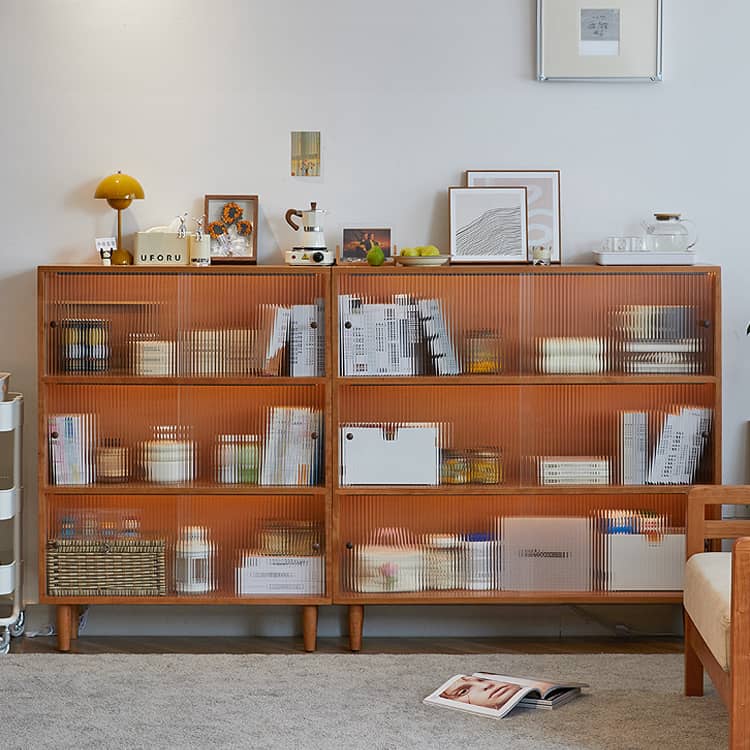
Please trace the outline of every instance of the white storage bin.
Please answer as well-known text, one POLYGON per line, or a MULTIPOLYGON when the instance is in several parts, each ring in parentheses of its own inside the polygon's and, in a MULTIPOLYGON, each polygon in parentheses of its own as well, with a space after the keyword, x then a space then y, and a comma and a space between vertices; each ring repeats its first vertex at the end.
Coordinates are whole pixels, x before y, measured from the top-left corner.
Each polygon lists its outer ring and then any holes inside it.
POLYGON ((285 556, 245 555, 242 567, 237 568, 237 594, 241 596, 246 595, 323 595, 323 585, 324 556, 285 556))
POLYGON ((577 517, 507 517, 499 520, 502 542, 502 588, 506 590, 533 591, 591 591, 592 527, 590 519, 577 517))
POLYGON ((0 565, 0 595, 8 595, 13 593, 16 588, 16 563, 15 561, 5 565, 0 565))
POLYGON ((439 481, 439 427, 434 424, 410 424, 412 425, 379 426, 342 425, 340 429, 340 460, 342 485, 437 485, 439 481))
POLYGON ((631 534, 607 534, 607 590, 618 591, 662 590, 673 591, 682 590, 686 553, 684 533, 657 535, 631 534))

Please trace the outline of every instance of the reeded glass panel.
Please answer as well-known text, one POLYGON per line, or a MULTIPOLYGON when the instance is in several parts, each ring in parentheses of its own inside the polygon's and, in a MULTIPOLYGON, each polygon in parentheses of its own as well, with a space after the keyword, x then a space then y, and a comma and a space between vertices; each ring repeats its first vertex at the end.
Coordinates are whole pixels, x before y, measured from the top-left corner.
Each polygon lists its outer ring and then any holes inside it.
POLYGON ((456 375, 461 374, 483 375, 512 374, 519 371, 519 298, 521 277, 517 274, 441 274, 391 271, 383 273, 346 273, 336 270, 337 289, 339 352, 339 371, 342 376, 456 375))
POLYGON ((44 329, 47 333, 44 370, 46 374, 149 377, 232 378, 269 376, 322 377, 326 372, 325 324, 328 277, 327 273, 173 273, 172 272, 82 273, 52 272, 44 273, 44 329))
POLYGON ((56 384, 47 388, 46 404, 48 440, 45 446, 50 485, 126 484, 132 487, 144 483, 157 487, 178 484, 193 486, 292 485, 311 486, 324 484, 324 432, 323 425, 324 385, 289 386, 275 385, 240 386, 106 385, 56 384))
POLYGON ((522 293, 524 308, 522 367, 524 373, 549 375, 623 373, 637 375, 713 375, 715 274, 696 272, 536 274, 524 278, 522 293))
POLYGON ((504 385, 464 386, 348 385, 339 387, 339 481, 342 486, 384 484, 499 486, 685 484, 712 481, 714 465, 711 437, 713 386, 709 384, 668 384, 648 385, 504 385))
POLYGON ((339 497, 340 591, 362 595, 423 592, 428 599, 438 592, 476 592, 478 596, 504 591, 672 591, 681 589, 685 552, 684 495, 639 494, 635 495, 577 494, 541 495, 474 496, 470 495, 351 495, 339 497))
POLYGON ((161 580, 163 593, 150 595, 172 597, 237 598, 279 596, 319 596, 325 594, 325 502, 323 496, 173 495, 54 495, 49 498, 43 534, 47 544, 46 586, 50 596, 74 596, 84 588, 87 595, 135 596, 161 580), (145 562, 138 559, 144 557, 144 547, 149 556, 145 562), (96 564, 85 564, 86 556, 96 564))

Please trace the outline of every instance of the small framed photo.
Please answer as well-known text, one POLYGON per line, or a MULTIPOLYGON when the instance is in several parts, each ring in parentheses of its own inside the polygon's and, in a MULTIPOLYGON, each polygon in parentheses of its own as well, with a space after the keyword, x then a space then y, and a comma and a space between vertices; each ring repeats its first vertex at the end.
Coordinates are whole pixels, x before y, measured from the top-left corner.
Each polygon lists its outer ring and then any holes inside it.
POLYGON ((538 246, 547 246, 551 248, 550 263, 561 263, 562 258, 561 237, 560 170, 466 170, 466 183, 468 187, 484 187, 523 186, 527 189, 528 244, 530 248, 538 246))
POLYGON ((318 177, 321 173, 321 131, 291 131, 291 177, 318 177))
POLYGON ((257 259, 258 195, 204 195, 204 231, 210 236, 211 264, 227 263, 232 264, 244 263, 255 264, 257 259))
POLYGON ((653 82, 662 80, 662 0, 537 0, 537 76, 540 81, 639 81, 653 82))
POLYGON ((506 186, 502 187, 449 187, 451 262, 526 263, 528 258, 527 219, 527 189, 522 186, 506 186))
POLYGON ((337 263, 366 262, 368 252, 377 246, 382 250, 386 263, 392 259, 391 228, 344 228, 339 255, 337 263))

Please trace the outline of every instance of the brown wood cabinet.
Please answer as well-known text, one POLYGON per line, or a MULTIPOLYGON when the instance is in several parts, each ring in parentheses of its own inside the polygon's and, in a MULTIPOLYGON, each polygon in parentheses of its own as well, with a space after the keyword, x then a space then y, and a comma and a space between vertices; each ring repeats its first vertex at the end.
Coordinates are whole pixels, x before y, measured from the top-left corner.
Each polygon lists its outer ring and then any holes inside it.
POLYGON ((67 650, 78 605, 97 603, 293 604, 302 606, 305 648, 315 647, 317 606, 332 603, 349 606, 351 647, 361 647, 364 605, 403 603, 679 603, 687 491, 691 483, 719 483, 721 451, 720 269, 714 267, 454 266, 425 269, 344 265, 332 269, 271 267, 165 268, 42 267, 39 271, 39 362, 40 588, 43 603, 57 604, 60 647, 67 650))

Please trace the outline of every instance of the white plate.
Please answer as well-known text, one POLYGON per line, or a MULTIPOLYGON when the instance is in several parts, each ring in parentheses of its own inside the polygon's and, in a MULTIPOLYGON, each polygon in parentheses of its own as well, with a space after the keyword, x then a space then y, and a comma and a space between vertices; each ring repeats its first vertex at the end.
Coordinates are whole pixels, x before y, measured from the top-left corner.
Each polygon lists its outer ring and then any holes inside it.
POLYGON ((400 256, 400 255, 396 257, 396 262, 406 266, 439 266, 448 263, 451 257, 447 255, 431 256, 400 256))

